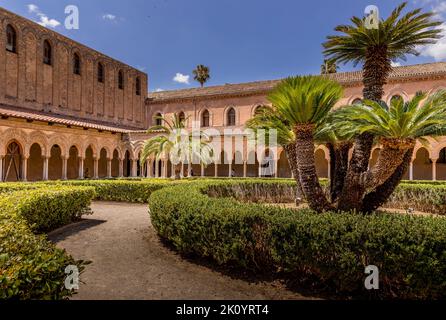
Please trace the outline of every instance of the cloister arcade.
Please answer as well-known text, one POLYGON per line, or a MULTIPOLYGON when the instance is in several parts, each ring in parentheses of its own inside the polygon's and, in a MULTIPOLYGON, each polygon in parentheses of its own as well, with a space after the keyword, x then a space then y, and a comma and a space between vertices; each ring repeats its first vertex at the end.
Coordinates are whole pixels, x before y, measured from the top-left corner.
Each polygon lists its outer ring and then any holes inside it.
MULTIPOLYGON (((9 129, 1 132, 0 143, 0 181, 33 181, 137 177, 164 178, 174 176, 175 167, 169 159, 165 158, 157 159, 148 159, 146 163, 140 164, 139 160, 144 141, 140 140, 123 142, 118 139, 112 139, 108 137, 80 136, 67 136, 57 133, 46 134, 41 131, 27 131, 20 129, 9 129)), ((267 177, 288 178, 292 177, 285 151, 279 149, 277 159, 273 161, 274 172, 267 172, 254 151, 245 156, 239 151, 233 153, 232 157, 222 150, 221 157, 221 163, 204 166, 186 163, 182 165, 181 175, 185 177, 189 176, 200 177, 267 177)), ((437 142, 432 142, 429 147, 418 145, 407 173, 404 179, 411 180, 446 180, 446 141, 441 140, 437 142)), ((326 178, 330 176, 330 156, 327 148, 321 146, 316 149, 315 160, 319 177, 326 178)), ((377 146, 372 153, 371 165, 375 164, 381 150, 377 146)))

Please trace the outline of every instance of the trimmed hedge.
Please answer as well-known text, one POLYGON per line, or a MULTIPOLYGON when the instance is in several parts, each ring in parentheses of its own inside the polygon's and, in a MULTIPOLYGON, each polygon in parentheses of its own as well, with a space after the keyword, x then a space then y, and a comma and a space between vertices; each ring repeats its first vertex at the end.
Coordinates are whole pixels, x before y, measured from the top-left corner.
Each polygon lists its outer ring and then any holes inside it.
POLYGON ((64 282, 66 277, 65 268, 70 265, 76 265, 82 273, 86 263, 82 261, 76 261, 63 250, 58 249, 55 245, 48 241, 44 235, 35 235, 38 233, 51 230, 79 219, 82 214, 88 213, 91 201, 95 195, 94 188, 64 187, 23 191, 11 193, 4 193, 0 195, 0 299, 61 299, 71 296, 72 292, 65 289, 64 282))
POLYGON ((315 279, 340 293, 355 296, 369 296, 369 292, 364 289, 365 266, 376 265, 380 270, 380 290, 372 293, 377 298, 446 298, 446 219, 438 217, 423 217, 393 214, 381 214, 369 215, 329 213, 320 215, 307 210, 293 210, 239 202, 233 199, 208 197, 207 192, 222 187, 227 191, 229 185, 244 183, 229 181, 225 183, 219 182, 198 183, 191 186, 177 186, 160 190, 152 194, 149 202, 153 224, 160 236, 168 240, 182 253, 191 253, 211 258, 220 264, 233 264, 250 269, 294 274, 301 279, 315 279))

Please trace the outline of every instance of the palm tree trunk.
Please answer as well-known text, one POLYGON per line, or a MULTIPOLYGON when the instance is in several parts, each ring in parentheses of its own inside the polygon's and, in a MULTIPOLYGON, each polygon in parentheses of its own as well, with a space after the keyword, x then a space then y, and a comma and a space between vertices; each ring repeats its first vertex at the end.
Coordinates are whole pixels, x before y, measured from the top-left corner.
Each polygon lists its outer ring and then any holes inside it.
POLYGON ((375 166, 362 175, 362 180, 367 190, 372 190, 386 182, 393 174, 397 168, 401 165, 408 150, 412 149, 415 145, 415 141, 408 139, 400 140, 402 139, 382 139, 383 148, 380 153, 378 160, 375 166))
MULTIPOLYGON (((365 133, 356 138, 355 146, 344 186, 343 192, 340 197, 339 205, 339 209, 345 211, 355 210, 359 211, 362 206, 362 202, 366 189, 361 181, 361 177, 368 169, 374 137, 372 134, 365 133)), ((391 70, 391 62, 388 56, 388 51, 385 45, 380 47, 373 47, 368 50, 364 64, 363 81, 364 86, 363 93, 365 99, 376 101, 381 101, 384 91, 384 87, 391 70)))
POLYGON ((377 188, 375 191, 368 194, 364 198, 362 211, 365 213, 371 213, 384 205, 400 183, 407 170, 413 157, 414 147, 406 152, 403 161, 400 165, 394 172, 390 178, 383 184, 377 188))
POLYGON ((302 125, 299 125, 294 128, 296 139, 296 153, 297 165, 300 175, 300 182, 304 196, 307 201, 310 208, 317 212, 321 212, 328 211, 332 209, 321 186, 316 172, 315 159, 314 130, 315 126, 306 124, 302 125))
POLYGON ((332 203, 335 203, 338 199, 342 191, 344 185, 345 177, 347 173, 348 167, 348 163, 349 151, 352 145, 350 142, 344 142, 336 145, 334 144, 328 144, 327 146, 330 152, 330 198, 332 203))
POLYGON ((181 172, 183 164, 181 162, 175 165, 175 180, 181 180, 181 172))
POLYGON ((298 169, 297 162, 296 145, 294 144, 290 144, 283 147, 287 155, 288 160, 291 171, 292 172, 297 185, 296 192, 296 197, 295 201, 297 205, 301 203, 304 196, 304 195, 300 181, 300 174, 298 169))

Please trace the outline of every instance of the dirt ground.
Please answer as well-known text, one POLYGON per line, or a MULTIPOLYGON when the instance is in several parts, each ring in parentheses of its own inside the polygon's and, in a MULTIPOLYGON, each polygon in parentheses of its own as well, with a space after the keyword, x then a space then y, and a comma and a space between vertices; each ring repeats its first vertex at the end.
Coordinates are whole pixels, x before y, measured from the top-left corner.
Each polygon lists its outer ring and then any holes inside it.
POLYGON ((215 299, 232 300, 297 299, 311 299, 288 289, 282 282, 277 280, 261 282, 232 277, 199 263, 183 258, 161 242, 151 224, 147 205, 101 202, 95 202, 92 207, 94 214, 81 222, 61 229, 50 234, 50 239, 77 259, 92 261, 81 276, 80 292, 72 298, 79 300, 119 300, 130 299, 135 300, 162 299, 211 300, 215 299))

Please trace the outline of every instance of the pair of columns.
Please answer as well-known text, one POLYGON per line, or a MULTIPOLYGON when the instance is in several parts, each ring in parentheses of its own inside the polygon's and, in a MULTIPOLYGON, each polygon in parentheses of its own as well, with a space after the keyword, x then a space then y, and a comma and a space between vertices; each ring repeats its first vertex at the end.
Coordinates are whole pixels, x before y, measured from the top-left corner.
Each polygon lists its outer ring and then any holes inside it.
MULTIPOLYGON (((438 158, 436 159, 431 159, 432 163, 432 181, 437 181, 437 166, 438 158)), ((410 164, 409 167, 409 178, 412 182, 414 179, 414 160, 416 159, 413 159, 410 164)))

